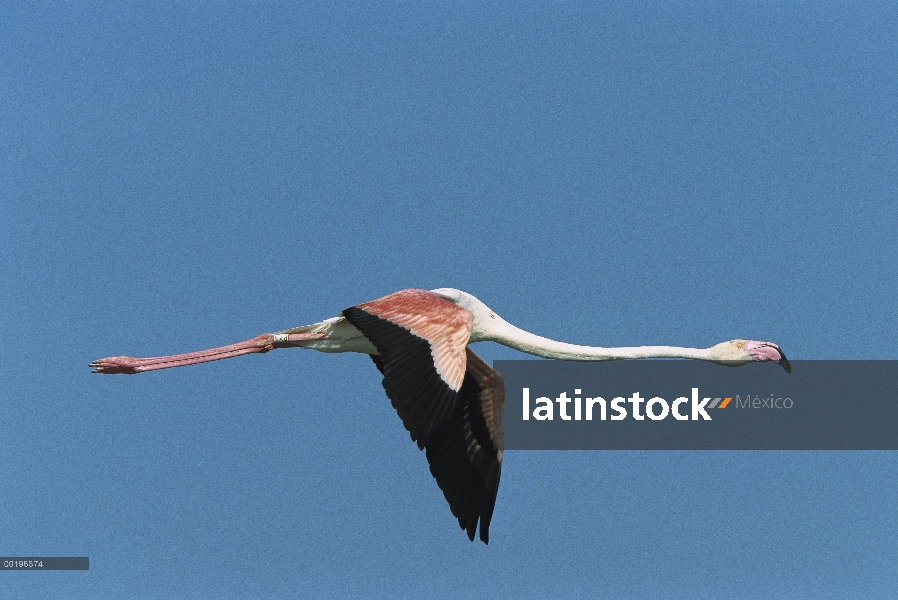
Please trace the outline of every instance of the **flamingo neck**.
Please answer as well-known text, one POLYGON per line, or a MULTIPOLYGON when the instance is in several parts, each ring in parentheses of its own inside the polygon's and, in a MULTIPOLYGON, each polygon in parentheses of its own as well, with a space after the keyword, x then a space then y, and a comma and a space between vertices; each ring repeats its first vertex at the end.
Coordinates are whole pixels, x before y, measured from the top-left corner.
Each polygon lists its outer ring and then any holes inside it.
POLYGON ((623 359, 668 358, 681 358, 713 361, 712 349, 706 349, 660 346, 649 346, 608 348, 576 345, 553 340, 524 331, 506 322, 498 325, 481 339, 496 342, 523 352, 546 358, 579 361, 599 361, 623 359))

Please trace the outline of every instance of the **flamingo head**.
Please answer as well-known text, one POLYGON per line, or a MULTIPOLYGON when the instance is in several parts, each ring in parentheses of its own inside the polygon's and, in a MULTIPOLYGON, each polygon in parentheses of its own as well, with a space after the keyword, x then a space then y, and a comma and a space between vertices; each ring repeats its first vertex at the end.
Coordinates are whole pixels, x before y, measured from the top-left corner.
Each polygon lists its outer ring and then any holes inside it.
POLYGON ((723 364, 740 365, 752 362, 763 362, 772 361, 782 366, 787 373, 791 373, 791 366, 788 360, 777 344, 771 342, 748 340, 733 340, 716 345, 711 349, 715 357, 715 361, 723 364))

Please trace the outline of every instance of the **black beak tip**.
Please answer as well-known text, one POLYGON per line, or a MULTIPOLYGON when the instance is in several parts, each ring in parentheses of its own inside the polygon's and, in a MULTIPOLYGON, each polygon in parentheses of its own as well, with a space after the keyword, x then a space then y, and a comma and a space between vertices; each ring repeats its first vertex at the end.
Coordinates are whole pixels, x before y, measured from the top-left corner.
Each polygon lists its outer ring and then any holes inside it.
POLYGON ((778 347, 777 349, 781 358, 777 363, 782 366, 787 373, 791 373, 792 369, 790 364, 784 353, 778 347))

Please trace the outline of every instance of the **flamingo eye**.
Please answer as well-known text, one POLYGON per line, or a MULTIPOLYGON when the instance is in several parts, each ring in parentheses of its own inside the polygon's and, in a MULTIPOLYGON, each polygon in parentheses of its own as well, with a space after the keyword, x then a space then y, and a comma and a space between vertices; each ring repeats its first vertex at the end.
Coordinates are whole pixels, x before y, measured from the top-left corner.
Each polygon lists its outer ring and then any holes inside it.
POLYGON ((739 348, 741 349, 743 346, 743 342, 739 341, 741 342, 736 343, 738 349, 739 348))

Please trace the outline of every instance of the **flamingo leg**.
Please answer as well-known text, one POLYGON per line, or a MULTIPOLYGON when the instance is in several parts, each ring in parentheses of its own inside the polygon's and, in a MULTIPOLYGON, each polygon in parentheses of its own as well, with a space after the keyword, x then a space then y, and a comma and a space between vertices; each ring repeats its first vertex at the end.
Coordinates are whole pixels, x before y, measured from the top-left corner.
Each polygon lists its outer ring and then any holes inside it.
POLYGON ((183 366, 224 359, 251 353, 264 353, 277 348, 291 347, 298 342, 321 339, 328 336, 325 332, 314 333, 280 334, 265 333, 249 340, 217 348, 181 354, 157 357, 141 358, 126 356, 109 357, 93 361, 89 366, 93 368, 93 373, 114 374, 134 374, 147 371, 183 366))

